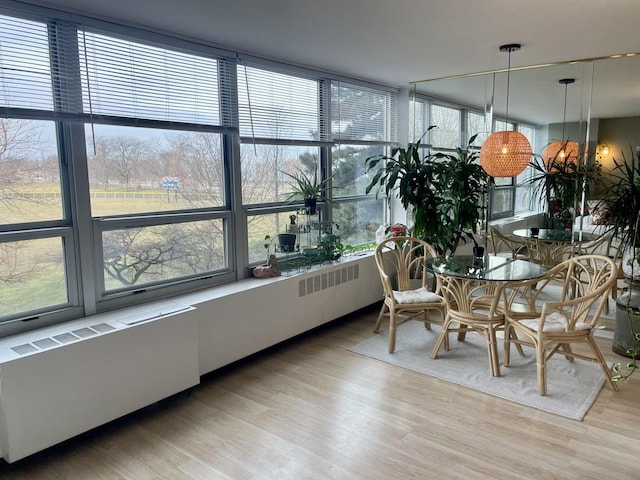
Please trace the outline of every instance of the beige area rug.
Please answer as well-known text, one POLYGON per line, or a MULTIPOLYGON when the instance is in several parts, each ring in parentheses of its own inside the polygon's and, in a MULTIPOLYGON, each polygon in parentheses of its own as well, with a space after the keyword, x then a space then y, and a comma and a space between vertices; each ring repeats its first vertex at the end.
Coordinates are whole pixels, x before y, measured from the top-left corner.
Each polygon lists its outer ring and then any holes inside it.
MULTIPOLYGON (((465 342, 458 342, 453 333, 450 337, 451 349, 447 351, 441 350, 437 359, 431 359, 430 355, 439 331, 439 325, 434 325, 431 331, 425 329, 421 322, 410 321, 398 327, 396 352, 388 354, 388 333, 384 331, 350 348, 350 351, 378 360, 534 408, 569 418, 581 421, 595 400, 605 381, 604 375, 597 364, 580 360, 570 362, 560 355, 556 355, 548 362, 548 395, 543 397, 537 394, 535 351, 524 347, 526 357, 521 357, 512 345, 511 364, 508 368, 501 365, 501 377, 491 377, 486 342, 479 334, 468 334, 465 342)), ((499 341, 500 358, 502 358, 502 342, 499 341)))

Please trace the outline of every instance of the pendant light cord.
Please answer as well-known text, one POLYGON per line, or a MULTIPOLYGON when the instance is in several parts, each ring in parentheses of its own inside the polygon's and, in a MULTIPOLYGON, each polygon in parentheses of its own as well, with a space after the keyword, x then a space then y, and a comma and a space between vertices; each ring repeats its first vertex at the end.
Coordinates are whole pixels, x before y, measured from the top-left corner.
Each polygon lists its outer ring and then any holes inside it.
POLYGON ((565 130, 566 118, 567 100, 567 96, 568 82, 566 82, 565 85, 564 107, 563 114, 562 138, 563 143, 565 140, 565 130))
POLYGON ((507 82, 506 105, 506 118, 505 122, 506 122, 505 128, 508 129, 509 109, 509 100, 510 80, 511 58, 511 54, 512 50, 510 47, 508 50, 508 61, 507 82))

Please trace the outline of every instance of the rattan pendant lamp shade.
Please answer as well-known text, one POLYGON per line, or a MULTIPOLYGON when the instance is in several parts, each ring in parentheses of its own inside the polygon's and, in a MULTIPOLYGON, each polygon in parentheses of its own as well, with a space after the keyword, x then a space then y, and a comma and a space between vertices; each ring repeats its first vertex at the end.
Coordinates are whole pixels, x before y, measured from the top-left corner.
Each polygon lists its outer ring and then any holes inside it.
MULTIPOLYGON (((516 176, 526 169, 529 164, 532 153, 532 148, 527 138, 519 132, 515 131, 499 131, 490 135, 483 144, 480 151, 479 157, 482 168, 492 177, 511 177, 516 176)), ((506 118, 508 124, 508 112, 509 90, 510 70, 511 64, 510 60, 511 52, 519 50, 522 47, 518 44, 510 44, 500 46, 500 51, 509 53, 509 61, 507 75, 506 118)))
POLYGON ((565 85, 564 107, 563 114, 562 140, 552 142, 545 147, 542 156, 547 171, 557 171, 558 169, 554 167, 554 163, 564 164, 577 161, 578 151, 579 146, 576 142, 565 140, 566 109, 567 105, 567 86, 575 82, 573 78, 559 79, 559 83, 565 85))

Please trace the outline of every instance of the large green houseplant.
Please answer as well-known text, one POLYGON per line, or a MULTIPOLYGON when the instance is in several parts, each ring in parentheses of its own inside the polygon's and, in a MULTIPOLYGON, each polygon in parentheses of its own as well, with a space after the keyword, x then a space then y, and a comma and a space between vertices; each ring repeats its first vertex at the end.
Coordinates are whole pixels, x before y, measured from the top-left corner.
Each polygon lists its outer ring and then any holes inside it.
POLYGON ((452 253, 469 232, 476 232, 481 215, 481 201, 486 190, 488 176, 477 162, 478 152, 471 147, 476 138, 475 134, 470 139, 466 148, 457 148, 454 153, 423 154, 421 140, 407 144, 407 148, 399 147, 393 148, 390 155, 377 155, 366 159, 367 172, 375 172, 366 190, 367 194, 376 188, 389 198, 397 196, 406 210, 412 214, 413 222, 412 234, 429 242, 442 254, 452 253))
MULTIPOLYGON (((614 166, 601 199, 596 208, 603 212, 603 218, 609 233, 613 234, 619 253, 622 257, 621 266, 630 288, 616 299, 617 306, 613 350, 617 353, 634 358, 630 365, 631 372, 637 368, 636 360, 640 338, 640 149, 639 145, 634 156, 633 151, 630 160, 623 155, 623 161, 613 160, 614 166)), ((618 378, 624 378, 624 374, 620 374, 618 378)), ((619 370, 619 364, 615 367, 619 370)))
POLYGON ((562 158, 558 156, 550 159, 542 159, 538 156, 532 160, 530 164, 534 172, 533 176, 525 183, 531 186, 533 196, 546 204, 549 217, 563 218, 568 221, 572 216, 572 211, 580 201, 583 192, 588 199, 593 188, 602 183, 602 166, 597 160, 581 161, 582 154, 562 158))

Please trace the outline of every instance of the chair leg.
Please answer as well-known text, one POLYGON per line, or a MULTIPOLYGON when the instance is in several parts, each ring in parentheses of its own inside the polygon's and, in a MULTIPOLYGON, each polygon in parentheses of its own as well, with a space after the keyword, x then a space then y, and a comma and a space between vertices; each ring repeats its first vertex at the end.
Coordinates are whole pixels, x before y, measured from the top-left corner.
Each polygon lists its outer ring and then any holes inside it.
POLYGON ((429 318, 429 316, 427 310, 423 310, 423 314, 425 327, 427 330, 431 330, 431 324, 429 318))
POLYGON ((592 351, 598 360, 598 362, 609 384, 614 391, 618 391, 618 385, 613 381, 612 377, 611 372, 600 350, 595 341, 591 336, 587 340, 590 346, 592 351))
POLYGON ((389 335, 389 353, 393 353, 395 349, 396 341, 396 332, 397 328, 396 321, 396 312, 390 309, 389 316, 390 314, 389 335))
POLYGON ((545 352, 542 344, 538 343, 536 345, 536 353, 537 375, 537 383, 538 391, 541 396, 545 396, 547 392, 546 365, 546 361, 545 352))
POLYGON ((570 344, 568 343, 564 343, 566 344, 562 344, 563 351, 567 354, 564 355, 568 361, 573 362, 574 360, 574 358, 572 354, 572 349, 570 344))
POLYGON ((448 329, 451 321, 447 315, 442 323, 442 328, 432 351, 431 356, 432 359, 436 359, 439 350, 443 343, 445 343, 445 349, 449 350, 448 349, 448 329))
POLYGON ((374 332, 376 333, 378 332, 381 325, 382 320, 388 308, 386 302, 383 302, 383 304, 379 314, 374 328, 374 332))
POLYGON ((512 330, 508 323, 505 326, 503 344, 503 365, 508 368, 510 361, 510 350, 512 330))
POLYGON ((497 341, 495 329, 493 325, 489 325, 487 335, 488 333, 488 350, 490 363, 491 367, 492 375, 497 377, 500 376, 500 371, 498 355, 497 346, 497 341))

